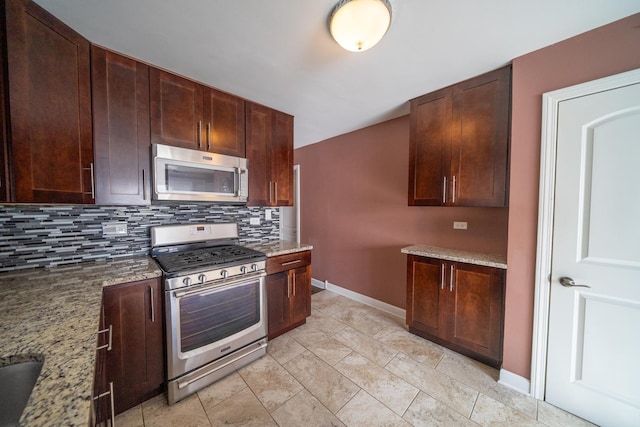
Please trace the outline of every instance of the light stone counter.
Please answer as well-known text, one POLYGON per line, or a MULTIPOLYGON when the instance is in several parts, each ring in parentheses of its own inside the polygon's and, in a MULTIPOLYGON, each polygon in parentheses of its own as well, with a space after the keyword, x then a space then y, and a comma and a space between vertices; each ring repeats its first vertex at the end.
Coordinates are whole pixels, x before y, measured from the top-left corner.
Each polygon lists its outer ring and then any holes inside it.
POLYGON ((0 274, 0 366, 15 363, 32 355, 44 355, 44 366, 21 419, 20 426, 87 426, 90 418, 99 316, 103 287, 161 276, 161 271, 150 257, 130 257, 109 261, 89 262, 67 266, 34 269, 0 274))
POLYGON ((500 255, 466 251, 425 245, 413 245, 401 249, 402 253, 420 256, 435 258, 465 263, 493 267, 503 269, 507 269, 506 257, 500 255))
POLYGON ((305 251, 313 249, 313 246, 284 240, 276 240, 276 241, 265 243, 252 243, 242 244, 245 246, 265 253, 267 257, 271 257, 288 254, 305 251))

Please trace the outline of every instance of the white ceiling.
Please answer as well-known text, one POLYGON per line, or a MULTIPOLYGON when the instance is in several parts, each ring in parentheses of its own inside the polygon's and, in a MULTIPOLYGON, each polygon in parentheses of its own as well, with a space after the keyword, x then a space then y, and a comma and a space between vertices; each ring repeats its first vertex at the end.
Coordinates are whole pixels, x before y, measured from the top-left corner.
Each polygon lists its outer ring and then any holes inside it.
POLYGON ((337 0, 37 0, 39 4, 93 42, 295 116, 295 146, 300 147, 384 121, 407 113, 409 99, 507 64, 516 57, 640 11, 640 0, 391 0, 393 16, 390 30, 379 44, 366 52, 354 53, 342 49, 330 36, 327 23, 330 12, 337 0))

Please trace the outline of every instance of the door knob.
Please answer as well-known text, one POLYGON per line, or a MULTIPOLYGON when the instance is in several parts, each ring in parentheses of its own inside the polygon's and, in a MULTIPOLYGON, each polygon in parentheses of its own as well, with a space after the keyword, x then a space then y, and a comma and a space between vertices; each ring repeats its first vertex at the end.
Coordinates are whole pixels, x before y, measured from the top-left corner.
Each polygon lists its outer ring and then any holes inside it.
POLYGON ((560 277, 559 280, 560 284, 565 287, 578 287, 591 288, 590 286, 586 285, 580 285, 576 284, 574 280, 572 278, 568 277, 560 277))

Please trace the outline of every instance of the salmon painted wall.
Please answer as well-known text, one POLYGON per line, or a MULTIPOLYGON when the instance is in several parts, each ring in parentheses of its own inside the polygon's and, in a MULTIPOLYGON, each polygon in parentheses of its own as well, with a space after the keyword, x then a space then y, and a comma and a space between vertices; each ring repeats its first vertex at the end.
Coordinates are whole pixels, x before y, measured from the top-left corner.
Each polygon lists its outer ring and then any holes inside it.
POLYGON ((547 92, 634 69, 640 68, 640 13, 520 57, 513 60, 513 83, 510 199, 508 233, 508 260, 503 368, 526 378, 530 378, 537 236, 537 225, 542 108, 542 94, 547 92))
POLYGON ((301 202, 301 240, 314 246, 312 257, 313 278, 322 280, 401 308, 406 306, 406 255, 400 253, 400 248, 416 243, 470 250, 506 254, 508 209, 504 208, 411 207, 407 206, 409 150, 409 117, 405 116, 295 150, 295 163, 300 164, 301 202), (453 221, 468 221, 468 230, 453 230, 453 221))

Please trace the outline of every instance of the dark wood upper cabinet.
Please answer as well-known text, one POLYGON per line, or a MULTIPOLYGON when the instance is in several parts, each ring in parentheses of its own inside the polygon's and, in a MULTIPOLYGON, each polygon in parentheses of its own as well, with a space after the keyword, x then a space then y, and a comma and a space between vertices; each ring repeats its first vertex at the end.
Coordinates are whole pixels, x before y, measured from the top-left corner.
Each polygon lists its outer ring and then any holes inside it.
POLYGON ((149 67, 134 60, 96 46, 92 46, 92 72, 96 201, 99 204, 143 205, 150 204, 151 197, 149 106, 149 67))
POLYGON ((206 151, 245 158, 245 101, 235 96, 210 88, 205 88, 204 93, 204 135, 206 151))
POLYGON ((7 123, 7 111, 6 107, 8 99, 6 91, 6 45, 5 28, 0 17, 0 138, 2 138, 0 145, 0 202, 7 202, 11 200, 9 173, 8 160, 9 162, 7 123))
POLYGON ((407 274, 407 307, 406 320, 409 331, 442 345, 495 367, 500 367, 502 360, 504 316, 504 301, 505 271, 497 268, 448 261, 439 259, 408 255, 407 274))
POLYGON ((14 202, 93 203, 92 173, 93 156, 91 110, 90 54, 88 41, 33 2, 25 0, 8 0, 3 3, 5 9, 6 27, 5 32, 7 53, 9 133, 10 162, 13 172, 12 181, 14 202))
POLYGON ((500 69, 420 97, 411 101, 410 129, 410 156, 408 204, 428 206, 476 206, 499 207, 507 206, 508 186, 508 154, 510 131, 511 66, 500 69))
POLYGON ((151 126, 151 142, 168 145, 241 157, 245 157, 245 129, 244 100, 171 73, 151 67, 150 72, 151 126))
POLYGON ((249 196, 247 204, 251 206, 291 206, 293 202, 293 117, 286 114, 255 103, 247 102, 246 109, 246 156, 248 160, 249 176, 249 196))

